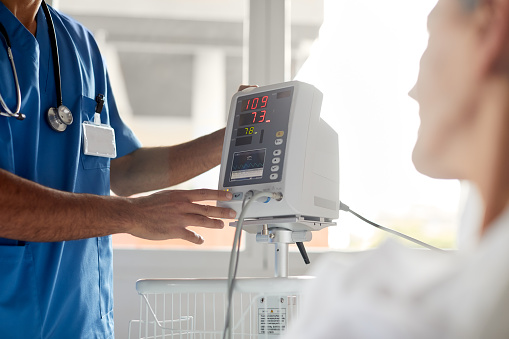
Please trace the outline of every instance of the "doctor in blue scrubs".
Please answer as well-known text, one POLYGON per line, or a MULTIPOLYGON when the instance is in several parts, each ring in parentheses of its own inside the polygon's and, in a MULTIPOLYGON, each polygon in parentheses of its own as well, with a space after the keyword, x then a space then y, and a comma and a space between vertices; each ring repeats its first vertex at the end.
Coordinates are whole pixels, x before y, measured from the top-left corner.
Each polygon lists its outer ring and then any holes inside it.
POLYGON ((0 92, 3 102, 0 119, 0 338, 113 338, 112 261, 111 234, 124 233, 147 239, 179 238, 198 244, 203 243, 203 238, 185 227, 198 226, 218 229, 224 227, 220 218, 234 218, 235 212, 229 209, 199 205, 202 200, 230 200, 231 193, 211 190, 163 191, 146 197, 125 198, 135 193, 169 187, 193 177, 219 164, 224 134, 222 130, 181 145, 156 148, 144 148, 119 116, 103 59, 91 33, 78 23, 48 6, 45 11, 41 0, 0 0, 0 22, 4 30, 0 40, 0 92), (84 154, 83 149, 83 123, 93 124, 96 111, 102 124, 115 130, 116 158, 84 154), (55 130, 55 109, 52 120, 48 118, 48 111, 66 105, 55 130), (12 64, 8 56, 8 39, 18 79, 20 92, 18 97, 12 64), (58 46, 54 49, 52 39, 56 36, 58 46), (73 122, 65 121, 71 111, 73 122), (118 195, 110 197, 110 188, 118 195))

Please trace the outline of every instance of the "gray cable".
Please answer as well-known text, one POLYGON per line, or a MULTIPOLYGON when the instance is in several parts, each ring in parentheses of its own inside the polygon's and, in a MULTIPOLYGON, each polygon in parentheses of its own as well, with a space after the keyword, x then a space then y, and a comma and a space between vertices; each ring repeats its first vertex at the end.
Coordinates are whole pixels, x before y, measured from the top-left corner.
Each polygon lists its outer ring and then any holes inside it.
POLYGON ((340 203, 340 210, 351 213, 352 214, 363 221, 375 227, 397 236, 398 236, 407 240, 415 243, 421 246, 435 251, 444 252, 444 250, 438 248, 430 245, 407 235, 385 227, 375 223, 369 220, 358 214, 349 208, 349 206, 341 202, 340 203))
POLYGON ((255 193, 248 202, 249 197, 247 193, 243 201, 242 210, 238 219, 234 240, 230 257, 228 276, 227 294, 228 298, 228 304, 225 321, 225 326, 223 334, 223 339, 231 339, 233 334, 231 319, 231 305, 233 294, 235 280, 237 271, 240 246, 240 241, 245 214, 252 202, 264 197, 267 198, 273 198, 278 193, 264 192, 255 193))

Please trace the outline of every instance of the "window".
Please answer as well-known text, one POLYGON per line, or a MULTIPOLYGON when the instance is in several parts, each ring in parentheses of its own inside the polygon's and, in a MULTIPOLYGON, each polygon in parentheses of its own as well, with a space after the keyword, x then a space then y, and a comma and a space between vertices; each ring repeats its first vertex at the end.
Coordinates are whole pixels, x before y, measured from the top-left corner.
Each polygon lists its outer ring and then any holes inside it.
MULTIPOLYGON (((358 213, 381 224, 441 247, 455 247, 455 217, 459 201, 460 187, 459 182, 434 180, 417 173, 411 162, 411 155, 419 124, 418 105, 406 95, 416 81, 419 59, 427 43, 426 23, 427 15, 437 0, 410 2, 402 0, 380 1, 373 0, 353 1, 325 0, 325 15, 319 38, 312 47, 310 56, 297 75, 297 79, 314 84, 325 93, 321 116, 339 133, 340 149, 340 199, 358 213)), ((388 235, 375 229, 352 216, 341 211, 338 227, 329 229, 329 246, 334 249, 345 250, 360 250, 376 246, 388 235)))

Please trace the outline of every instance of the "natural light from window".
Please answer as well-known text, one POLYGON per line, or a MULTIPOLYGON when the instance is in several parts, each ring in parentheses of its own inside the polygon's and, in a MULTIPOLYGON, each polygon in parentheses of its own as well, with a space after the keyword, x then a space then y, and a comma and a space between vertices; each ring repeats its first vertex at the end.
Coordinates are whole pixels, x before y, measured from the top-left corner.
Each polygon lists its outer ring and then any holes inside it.
MULTIPOLYGON (((434 180, 417 173, 411 162, 411 154, 419 126, 418 105, 406 95, 416 81, 420 56, 427 44, 426 19, 436 0, 407 1, 403 0, 378 1, 374 0, 348 1, 326 0, 324 21, 319 38, 312 47, 311 55, 298 74, 297 79, 315 84, 325 93, 321 116, 338 131, 340 143, 340 199, 357 212, 378 222, 439 246, 453 247, 455 243, 456 217, 460 192, 459 182, 434 180)), ((329 246, 334 249, 345 250, 360 250, 375 246, 387 235, 357 220, 350 215, 340 214, 338 226, 329 230, 329 246)))
MULTIPOLYGON (((416 172, 411 161, 411 154, 419 126, 418 106, 407 94, 416 80, 420 56, 427 44, 426 19, 436 0, 407 1, 403 0, 380 1, 376 0, 324 0, 324 20, 318 40, 313 43, 309 53, 303 41, 298 53, 310 54, 296 75, 296 79, 313 84, 325 93, 321 116, 339 133, 340 149, 340 196, 342 201, 367 218, 440 247, 455 247, 457 213, 461 187, 457 181, 441 181, 428 178, 416 172)), ((241 83, 242 41, 237 39, 237 45, 209 47, 204 54, 201 47, 187 44, 178 48, 158 46, 155 52, 165 58, 178 56, 189 58, 188 66, 196 75, 200 69, 214 64, 212 68, 228 74, 225 95, 226 104, 218 104, 216 127, 225 126, 222 111, 227 111, 233 86, 241 83), (233 71, 239 77, 228 80, 233 71)), ((127 121, 147 146, 182 142, 205 132, 195 115, 202 111, 191 101, 191 118, 175 117, 130 117, 127 121)), ((316 246, 345 251, 365 250, 379 245, 388 235, 340 211, 338 226, 313 234, 314 241, 308 247, 316 246)), ((181 241, 148 242, 125 235, 116 235, 113 240, 116 248, 198 248, 181 241)), ((224 231, 205 231, 206 244, 201 249, 229 249, 233 235, 232 228, 224 231)), ((216 188, 219 171, 216 169, 178 187, 185 189, 202 188, 216 188)), ((197 84, 217 81, 217 72, 205 78, 194 78, 191 97, 196 96, 197 84)), ((119 44, 115 53, 137 53, 140 42, 132 45, 119 44)), ((125 92, 116 98, 129 97, 125 92)))

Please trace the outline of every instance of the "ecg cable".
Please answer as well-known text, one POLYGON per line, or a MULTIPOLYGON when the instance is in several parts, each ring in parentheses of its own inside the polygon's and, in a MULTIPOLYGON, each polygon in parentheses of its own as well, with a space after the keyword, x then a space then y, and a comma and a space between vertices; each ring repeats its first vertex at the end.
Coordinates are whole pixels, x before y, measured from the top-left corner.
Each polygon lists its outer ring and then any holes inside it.
POLYGON ((430 245, 421 241, 404 234, 377 224, 363 217, 355 212, 349 208, 349 206, 341 202, 340 203, 340 210, 351 213, 352 214, 361 220, 375 227, 387 232, 415 243, 423 247, 436 251, 444 251, 436 247, 430 245))
POLYGON ((250 194, 245 195, 242 205, 243 206, 239 216, 235 233, 234 240, 230 257, 229 269, 228 273, 227 296, 228 305, 225 320, 225 326, 223 334, 223 339, 228 339, 232 338, 233 332, 233 328, 231 322, 231 306, 236 277, 237 273, 240 250, 240 242, 245 214, 252 202, 262 198, 267 198, 266 203, 272 199, 279 200, 282 198, 281 193, 263 192, 259 192, 252 195, 250 194))

